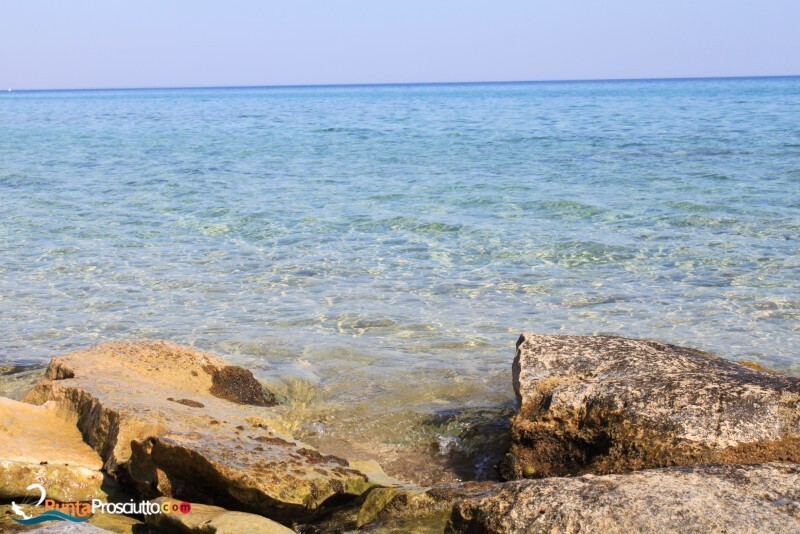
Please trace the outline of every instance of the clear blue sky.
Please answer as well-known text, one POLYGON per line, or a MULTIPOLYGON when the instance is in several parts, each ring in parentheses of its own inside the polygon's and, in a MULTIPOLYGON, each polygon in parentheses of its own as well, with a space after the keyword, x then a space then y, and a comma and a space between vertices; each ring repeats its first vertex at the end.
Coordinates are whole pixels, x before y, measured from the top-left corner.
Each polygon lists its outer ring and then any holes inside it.
POLYGON ((766 75, 800 74, 800 0, 270 0, 0 0, 0 87, 51 88, 253 85, 477 81, 766 75))

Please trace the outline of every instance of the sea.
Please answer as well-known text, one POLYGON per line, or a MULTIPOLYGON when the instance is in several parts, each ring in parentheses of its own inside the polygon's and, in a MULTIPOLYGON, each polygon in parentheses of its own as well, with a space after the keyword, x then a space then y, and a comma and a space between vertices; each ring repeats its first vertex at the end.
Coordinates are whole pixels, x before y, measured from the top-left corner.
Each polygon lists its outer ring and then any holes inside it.
POLYGON ((511 367, 518 333, 609 334, 651 339, 702 349, 724 358, 753 361, 774 370, 800 376, 800 77, 346 86, 36 91, 0 92, 0 361, 17 364, 45 364, 52 357, 108 340, 158 337, 219 354, 267 381, 283 377, 302 381, 335 418, 305 421, 322 434, 326 425, 362 432, 368 426, 389 441, 407 439, 408 429, 398 421, 513 403, 511 367))

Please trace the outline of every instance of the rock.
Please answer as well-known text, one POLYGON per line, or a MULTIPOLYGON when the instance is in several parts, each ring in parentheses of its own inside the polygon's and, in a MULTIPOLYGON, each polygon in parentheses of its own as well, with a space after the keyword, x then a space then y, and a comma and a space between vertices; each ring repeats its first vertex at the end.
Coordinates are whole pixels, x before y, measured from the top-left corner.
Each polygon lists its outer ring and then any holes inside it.
POLYGON ((21 400, 25 395, 35 384, 39 382, 44 375, 46 369, 39 367, 33 368, 29 368, 30 366, 22 367, 9 367, 8 373, 0 373, 0 397, 4 397, 16 400, 21 400))
POLYGON ((424 519, 426 523, 431 524, 438 521, 437 532, 441 532, 454 502, 481 494, 494 484, 485 482, 444 485, 426 488, 407 485, 400 487, 386 487, 376 488, 370 491, 358 513, 356 527, 360 529, 369 524, 377 524, 384 528, 406 526, 416 520, 424 519))
POLYGON ((52 402, 42 406, 35 406, 0 397, 0 499, 8 500, 32 497, 39 498, 41 492, 37 489, 27 490, 30 484, 41 484, 45 489, 49 498, 63 502, 103 499, 105 495, 101 488, 103 483, 102 460, 94 450, 83 441, 81 434, 74 424, 65 421, 54 412, 56 407, 52 402))
POLYGON ((31 371, 45 371, 40 365, 29 365, 9 363, 0 363, 0 376, 5 376, 23 373, 31 371))
POLYGON ((408 518, 429 515, 450 507, 446 498, 439 499, 435 492, 430 496, 426 488, 405 488, 387 487, 373 489, 368 495, 357 516, 357 528, 361 528, 366 524, 376 521, 384 521, 388 519, 408 518))
POLYGON ((89 519, 88 523, 99 528, 118 534, 146 534, 153 529, 148 529, 143 522, 128 516, 119 514, 109 514, 99 513, 94 515, 89 519))
POLYGON ((263 394, 260 384, 244 369, 232 367, 213 356, 161 341, 112 342, 52 360, 44 379, 26 397, 26 402, 41 403, 51 400, 75 418, 85 440, 99 452, 110 475, 131 483, 147 497, 167 496, 263 514, 285 523, 295 520, 307 520, 323 512, 327 504, 340 504, 361 494, 373 485, 365 475, 349 467, 345 460, 325 455, 279 432, 270 417, 272 400, 263 394))
POLYGON ((755 532, 800 533, 800 465, 774 463, 758 465, 727 465, 680 467, 647 470, 628 474, 516 481, 498 485, 484 496, 460 502, 454 508, 446 531, 475 533, 612 532, 620 533, 755 532))
MULTIPOLYGON (((220 507, 198 504, 192 504, 190 513, 154 514, 145 516, 146 523, 161 529, 176 532, 207 534, 237 534, 241 533, 256 534, 292 534, 293 531, 276 522, 261 516, 247 513, 230 511, 220 507)), ((152 501, 161 504, 172 501, 172 499, 161 497, 152 501)))
POLYGON ((58 523, 52 523, 27 531, 39 534, 108 534, 110 531, 85 523, 56 522, 58 523))
POLYGON ((355 469, 364 474, 373 482, 377 485, 385 487, 404 487, 409 485, 405 482, 386 474, 379 463, 374 460, 360 460, 358 461, 349 461, 350 467, 355 469))
MULTIPOLYGON (((95 527, 103 532, 111 532, 117 534, 149 534, 153 529, 146 527, 144 523, 128 516, 117 514, 98 513, 91 516, 87 522, 83 523, 49 522, 41 524, 45 526, 51 525, 55 528, 60 528, 66 525, 89 525, 95 527)), ((40 525, 28 526, 18 523, 12 518, 19 517, 11 504, 0 504, 0 532, 4 533, 21 532, 27 532, 40 527, 40 525)), ((19 503, 19 507, 22 511, 30 516, 36 516, 41 514, 45 511, 43 506, 35 506, 37 500, 33 500, 32 504, 19 503)), ((33 499, 26 499, 29 503, 33 499)))
POLYGON ((762 372, 697 351, 660 343, 605 336, 559 336, 524 334, 519 338, 512 376, 520 410, 512 421, 512 445, 500 469, 506 479, 592 473, 601 474, 656 467, 702 463, 757 463, 771 461, 800 462, 800 379, 762 372))

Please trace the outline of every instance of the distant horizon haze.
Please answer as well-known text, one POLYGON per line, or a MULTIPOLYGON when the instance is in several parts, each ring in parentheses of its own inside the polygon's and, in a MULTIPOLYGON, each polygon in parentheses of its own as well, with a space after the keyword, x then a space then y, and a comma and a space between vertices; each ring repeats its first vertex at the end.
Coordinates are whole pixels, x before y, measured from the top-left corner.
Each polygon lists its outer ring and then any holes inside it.
POLYGON ((54 0, 7 0, 0 5, 0 89, 28 90, 363 85, 426 83, 471 83, 787 76, 800 75, 800 35, 795 26, 800 17, 800 1, 767 0, 757 3, 740 0, 705 0, 656 4, 622 0, 609 0, 601 5, 570 0, 554 3, 509 0, 499 5, 485 0, 376 2, 366 0, 294 1, 231 0, 224 5, 210 0, 139 1, 135 3, 61 2, 54 0))
POLYGON ((638 82, 683 81, 761 79, 773 79, 799 78, 800 74, 777 74, 775 75, 757 75, 677 77, 631 78, 557 79, 511 80, 488 80, 442 81, 357 83, 288 84, 262 85, 214 85, 180 86, 82 87, 26 88, 0 88, 0 94, 7 92, 43 92, 76 91, 115 91, 138 90, 174 90, 259 89, 326 88, 371 87, 460 85, 544 84, 575 83, 638 82))

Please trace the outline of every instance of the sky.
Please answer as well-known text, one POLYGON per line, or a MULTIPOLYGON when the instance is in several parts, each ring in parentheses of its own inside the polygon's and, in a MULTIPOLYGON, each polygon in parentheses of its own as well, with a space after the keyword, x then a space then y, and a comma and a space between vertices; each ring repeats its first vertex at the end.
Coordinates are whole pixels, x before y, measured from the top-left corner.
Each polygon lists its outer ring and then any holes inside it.
POLYGON ((290 85, 686 77, 800 75, 800 0, 239 0, 1 0, 0 5, 0 87, 22 89, 290 85))

